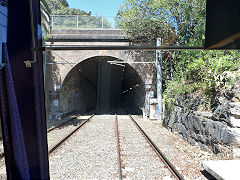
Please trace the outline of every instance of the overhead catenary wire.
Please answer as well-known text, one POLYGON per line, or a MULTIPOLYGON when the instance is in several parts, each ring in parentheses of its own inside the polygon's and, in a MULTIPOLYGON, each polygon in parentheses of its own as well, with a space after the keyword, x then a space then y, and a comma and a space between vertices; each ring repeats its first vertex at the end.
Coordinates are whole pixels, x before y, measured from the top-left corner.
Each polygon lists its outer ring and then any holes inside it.
POLYGON ((47 62, 49 63, 45 63, 49 65, 60 64, 71 64, 76 65, 78 63, 68 62, 47 62))

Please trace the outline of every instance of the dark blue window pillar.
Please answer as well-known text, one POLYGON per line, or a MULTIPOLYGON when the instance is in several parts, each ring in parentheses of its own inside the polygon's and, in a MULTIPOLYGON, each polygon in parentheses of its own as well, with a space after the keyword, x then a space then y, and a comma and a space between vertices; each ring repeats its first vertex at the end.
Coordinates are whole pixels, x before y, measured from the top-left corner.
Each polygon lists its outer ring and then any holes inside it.
MULTIPOLYGON (((32 33, 30 11, 30 0, 8 0, 8 22, 7 45, 9 60, 14 88, 21 126, 21 130, 23 136, 26 155, 18 154, 18 158, 22 158, 23 161, 27 162, 28 172, 31 179, 49 179, 49 170, 48 157, 47 142, 46 125, 45 114, 44 91, 42 57, 42 53, 37 51, 37 61, 31 65, 33 67, 26 67, 24 61, 33 60, 32 43, 32 33)), ((13 137, 17 135, 10 131, 13 125, 11 121, 7 119, 7 123, 6 124, 9 131, 8 137, 3 137, 10 143, 4 147, 6 152, 6 159, 8 178, 15 179, 21 179, 21 178, 18 172, 20 168, 16 162, 16 157, 14 157, 18 148, 18 144, 14 144, 12 141, 13 137)), ((36 43, 36 47, 41 47, 41 31, 40 24, 41 26, 40 11, 40 4, 39 0, 32 0, 34 32, 36 43)), ((5 100, 10 101, 7 97, 5 100)))

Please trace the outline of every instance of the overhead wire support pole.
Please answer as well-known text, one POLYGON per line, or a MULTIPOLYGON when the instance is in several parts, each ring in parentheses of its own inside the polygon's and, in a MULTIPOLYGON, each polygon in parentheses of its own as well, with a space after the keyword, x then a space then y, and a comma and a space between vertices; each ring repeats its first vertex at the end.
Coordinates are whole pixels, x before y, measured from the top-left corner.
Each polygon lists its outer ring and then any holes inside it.
MULTIPOLYGON (((162 105, 162 61, 161 50, 156 50, 156 62, 157 78, 157 95, 158 111, 158 121, 162 121, 163 119, 163 117, 162 112, 163 114, 162 108, 163 110, 162 105)), ((157 40, 156 44, 158 47, 161 46, 161 38, 157 38, 157 40)))
POLYGON ((78 23, 79 25, 78 18, 78 14, 76 17, 77 28, 78 30, 78 23))
POLYGON ((101 18, 102 22, 102 29, 104 29, 103 19, 103 15, 101 18))
POLYGON ((171 56, 170 58, 169 56, 170 60, 170 79, 173 80, 173 64, 171 56))

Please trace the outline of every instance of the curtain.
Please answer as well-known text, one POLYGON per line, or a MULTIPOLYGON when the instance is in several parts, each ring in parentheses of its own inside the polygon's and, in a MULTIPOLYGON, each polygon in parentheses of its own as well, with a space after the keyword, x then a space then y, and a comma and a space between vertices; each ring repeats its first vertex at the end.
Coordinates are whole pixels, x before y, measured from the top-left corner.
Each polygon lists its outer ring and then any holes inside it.
POLYGON ((26 155, 26 149, 23 136, 23 132, 20 119, 17 103, 12 77, 11 70, 8 57, 7 47, 5 43, 3 43, 3 62, 5 62, 5 66, 2 70, 0 74, 0 93, 2 113, 2 126, 4 141, 5 156, 6 162, 6 167, 8 174, 8 179, 16 179, 16 177, 19 179, 30 179, 28 168, 27 156, 26 155))

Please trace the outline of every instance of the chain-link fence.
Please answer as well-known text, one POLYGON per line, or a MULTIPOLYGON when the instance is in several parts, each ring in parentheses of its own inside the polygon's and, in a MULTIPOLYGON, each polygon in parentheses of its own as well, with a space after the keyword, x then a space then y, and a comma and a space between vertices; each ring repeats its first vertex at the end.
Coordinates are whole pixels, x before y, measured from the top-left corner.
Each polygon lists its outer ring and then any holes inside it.
POLYGON ((51 25, 52 29, 66 28, 89 29, 120 29, 119 23, 119 19, 116 17, 91 16, 83 15, 52 15, 51 18, 51 25))

